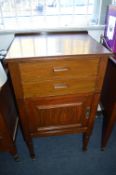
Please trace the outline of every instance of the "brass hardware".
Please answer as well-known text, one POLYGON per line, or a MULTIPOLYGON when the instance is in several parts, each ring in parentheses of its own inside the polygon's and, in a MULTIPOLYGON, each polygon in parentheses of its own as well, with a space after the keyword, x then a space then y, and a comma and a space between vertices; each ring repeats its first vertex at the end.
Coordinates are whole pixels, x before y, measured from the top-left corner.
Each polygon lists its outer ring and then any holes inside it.
POLYGON ((55 72, 64 72, 69 70, 69 68, 67 67, 54 67, 53 70, 55 72))
POLYGON ((90 115, 90 109, 91 109, 89 105, 87 108, 86 106, 86 113, 85 111, 86 115, 87 120, 88 119, 90 115))
POLYGON ((64 83, 59 83, 54 85, 54 89, 61 89, 68 88, 68 86, 64 83))

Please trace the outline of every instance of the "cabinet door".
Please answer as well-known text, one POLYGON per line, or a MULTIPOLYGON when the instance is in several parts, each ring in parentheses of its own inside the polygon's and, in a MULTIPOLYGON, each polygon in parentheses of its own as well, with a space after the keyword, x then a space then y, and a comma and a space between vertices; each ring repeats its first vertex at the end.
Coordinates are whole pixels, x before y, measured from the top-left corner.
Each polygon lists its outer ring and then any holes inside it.
POLYGON ((26 101, 27 110, 29 118, 29 128, 31 133, 40 134, 40 135, 45 133, 46 132, 51 132, 51 134, 55 132, 61 132, 61 130, 63 131, 75 129, 78 129, 79 132, 82 132, 82 130, 86 129, 87 125, 87 121, 88 113, 86 117, 86 111, 90 110, 92 99, 91 97, 75 97, 63 96, 61 97, 47 98, 31 99, 26 101))

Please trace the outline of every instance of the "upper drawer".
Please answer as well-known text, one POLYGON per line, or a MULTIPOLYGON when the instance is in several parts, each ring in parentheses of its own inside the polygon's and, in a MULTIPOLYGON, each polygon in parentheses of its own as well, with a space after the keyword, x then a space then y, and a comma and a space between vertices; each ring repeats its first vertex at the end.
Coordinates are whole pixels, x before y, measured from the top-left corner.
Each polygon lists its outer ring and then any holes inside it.
POLYGON ((39 61, 24 63, 20 63, 19 66, 22 81, 26 83, 27 82, 40 82, 46 80, 60 79, 69 78, 75 77, 80 79, 83 78, 87 78, 91 76, 94 76, 94 78, 97 74, 98 68, 99 58, 89 59, 90 58, 85 58, 83 59, 77 59, 55 60, 51 60, 39 61))

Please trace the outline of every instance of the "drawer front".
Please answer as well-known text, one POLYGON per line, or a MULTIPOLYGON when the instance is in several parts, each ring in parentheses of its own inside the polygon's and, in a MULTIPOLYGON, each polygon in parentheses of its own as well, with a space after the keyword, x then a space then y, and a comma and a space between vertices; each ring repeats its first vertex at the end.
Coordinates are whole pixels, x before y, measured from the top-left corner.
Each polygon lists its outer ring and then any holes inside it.
POLYGON ((44 81, 40 83, 24 83, 23 86, 24 96, 27 97, 32 97, 41 96, 39 97, 46 96, 54 96, 58 95, 75 94, 75 93, 77 94, 93 92, 95 91, 95 83, 96 77, 91 77, 87 79, 83 78, 84 79, 69 79, 48 81, 44 81))
POLYGON ((78 59, 60 60, 51 60, 34 62, 26 63, 20 63, 19 66, 21 76, 23 83, 32 82, 40 82, 45 80, 58 79, 70 78, 75 77, 80 79, 81 78, 86 78, 92 76, 97 76, 98 66, 99 59, 97 58, 92 59, 86 58, 88 59, 78 59))

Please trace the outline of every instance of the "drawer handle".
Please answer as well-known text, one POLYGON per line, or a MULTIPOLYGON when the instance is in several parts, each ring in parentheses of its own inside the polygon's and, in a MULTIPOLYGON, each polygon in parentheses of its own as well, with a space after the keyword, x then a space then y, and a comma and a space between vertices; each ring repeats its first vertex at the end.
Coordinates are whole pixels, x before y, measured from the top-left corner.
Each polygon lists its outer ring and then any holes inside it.
POLYGON ((59 83, 54 85, 54 89, 64 89, 69 87, 64 83, 59 83))
POLYGON ((69 71, 69 68, 67 67, 54 67, 53 70, 55 72, 62 72, 69 71))

